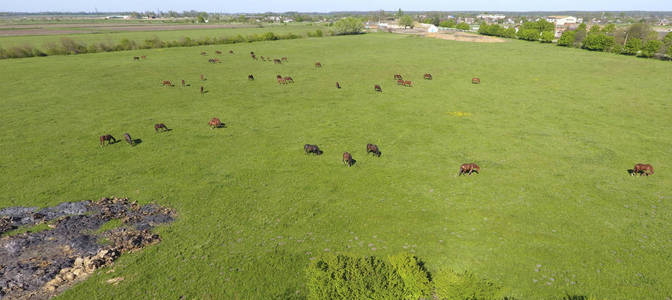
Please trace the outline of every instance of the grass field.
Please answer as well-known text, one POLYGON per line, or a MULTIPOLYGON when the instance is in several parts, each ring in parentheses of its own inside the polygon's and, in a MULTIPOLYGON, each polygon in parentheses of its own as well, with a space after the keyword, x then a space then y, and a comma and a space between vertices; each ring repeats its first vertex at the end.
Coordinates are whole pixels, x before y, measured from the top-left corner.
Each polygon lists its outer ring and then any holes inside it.
POLYGON ((65 293, 62 298, 172 299, 177 297, 259 299, 305 297, 303 270, 311 258, 325 252, 383 256, 409 251, 424 259, 431 272, 442 269, 467 270, 506 286, 517 299, 551 299, 569 295, 588 295, 611 299, 664 299, 672 296, 672 174, 672 98, 672 63, 516 41, 488 44, 466 43, 389 34, 368 35, 22 59, 0 61, 1 154, 0 207, 47 205, 113 195, 170 206, 180 214, 176 222, 159 230, 163 242, 137 253, 124 255, 115 265, 113 274, 103 270, 65 293), (125 131, 143 142, 133 148, 123 143, 99 148, 97 136, 109 133, 120 139, 125 131), (657 170, 653 177, 631 177, 625 172, 637 162, 652 163, 657 170), (236 55, 223 55, 222 64, 211 65, 198 52, 235 49, 236 55), (475 162, 481 166, 481 175, 456 177, 460 163, 475 162), (288 56, 289 63, 281 65, 252 61, 246 53, 275 57, 288 56), (303 144, 316 143, 326 152, 320 157, 303 155, 303 144), (396 72, 415 82, 414 88, 397 87, 392 78, 396 72), (380 159, 365 155, 366 143, 378 143, 382 152, 380 159), (193 87, 160 87, 161 81, 186 79, 193 87), (280 87, 275 81, 275 74, 291 75, 297 83, 280 87), (351 168, 343 167, 341 153, 349 150, 358 162, 351 168), (207 121, 218 116, 228 127, 210 131, 207 121), (155 135, 152 124, 165 122, 174 131, 155 135), (114 287, 104 281, 121 275, 126 279, 114 287), (434 81, 422 81, 425 72, 433 73, 434 81), (482 85, 471 85, 473 76, 481 77, 482 85), (373 84, 382 84, 383 93, 374 93, 373 84), (148 55, 148 60, 132 61, 135 55, 148 55), (198 86, 205 85, 208 94, 199 96, 198 86), (200 83, 198 74, 205 74, 208 80, 200 83), (320 61, 324 67, 316 70, 313 62, 320 61), (248 82, 247 74, 254 74, 257 80, 248 82))

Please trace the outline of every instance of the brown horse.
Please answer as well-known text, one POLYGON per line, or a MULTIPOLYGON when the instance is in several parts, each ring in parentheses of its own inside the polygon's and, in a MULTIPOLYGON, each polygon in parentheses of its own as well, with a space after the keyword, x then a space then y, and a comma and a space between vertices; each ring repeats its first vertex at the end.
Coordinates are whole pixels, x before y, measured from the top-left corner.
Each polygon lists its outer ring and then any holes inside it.
POLYGON ((279 59, 273 59, 273 63, 276 64, 282 64, 282 61, 279 59))
POLYGON ((207 55, 207 52, 201 52, 200 55, 204 55, 203 56, 207 55))
POLYGON ((132 58, 135 60, 140 60, 140 57, 136 56, 132 58))
POLYGON ((162 83, 163 86, 170 86, 172 87, 173 85, 171 81, 169 80, 163 80, 162 83))
POLYGON ((204 88, 202 85, 200 88, 200 94, 203 95, 204 95, 204 91, 205 93, 204 88))
POLYGON ((394 77, 395 80, 403 80, 402 76, 399 74, 395 74, 394 77))
POLYGON ((348 152, 344 152, 343 155, 343 160, 344 164, 348 166, 349 167, 353 165, 354 163, 354 161, 351 154, 348 152))
POLYGON ((406 87, 412 87, 412 82, 410 81, 404 81, 404 84, 402 84, 406 87))
POLYGON ((472 78, 472 84, 480 84, 481 82, 479 78, 472 78))
POLYGON ((278 83, 281 84, 287 84, 287 82, 284 78, 280 77, 278 78, 277 79, 278 83))
POLYGON ((233 50, 229 50, 230 55, 231 54, 234 54, 234 51, 233 50))
POLYGON ((134 146, 134 141, 131 137, 130 134, 126 133, 124 133, 124 138, 127 143, 129 143, 129 145, 134 146))
POLYGON ((142 57, 141 55, 141 59, 146 59, 147 58, 144 54, 142 57))
POLYGON ((654 173, 654 169, 652 165, 648 164, 643 164, 639 163, 634 166, 632 174, 633 175, 639 174, 640 176, 644 174, 647 176, 655 174, 654 173))
POLYGON ((473 163, 465 163, 460 166, 460 168, 458 176, 462 175, 463 174, 471 175, 473 171, 474 172, 477 172, 475 173, 480 174, 480 168, 477 164, 473 163))
MULTIPOLYGON (((254 55, 256 54, 252 51, 251 50, 250 55, 254 55)), ((231 49, 230 53, 234 52, 232 50, 231 49)))
POLYGON ((292 77, 288 76, 283 78, 287 83, 294 83, 294 81, 292 77))
POLYGON ((367 154, 372 153, 378 157, 380 157, 381 153, 379 150, 378 146, 374 144, 367 144, 367 154))
POLYGON ((117 141, 112 135, 108 134, 100 136, 100 145, 104 147, 105 141, 107 141, 108 145, 114 143, 118 142, 117 141))
POLYGON ((321 68, 322 66, 323 65, 319 62, 316 62, 315 65, 316 68, 321 68))
POLYGON ((341 89, 341 84, 340 86, 339 82, 336 82, 336 85, 337 89, 341 89))
POLYGON ((402 85, 403 87, 404 83, 404 80, 400 80, 402 79, 398 80, 397 79, 397 84, 400 85, 402 85))
POLYGON ((424 79, 427 80, 432 80, 432 75, 428 73, 427 73, 425 74, 424 75, 424 79))
POLYGON ((218 50, 216 50, 215 53, 218 54, 222 54, 222 52, 218 50))
POLYGON ((266 60, 267 59, 263 56, 259 57, 261 58, 261 60, 265 62, 266 60))
POLYGON ((317 145, 305 144, 304 147, 305 154, 313 153, 314 154, 319 155, 323 154, 323 151, 319 149, 319 148, 317 145))
POLYGON ((158 123, 154 125, 155 132, 158 132, 160 130, 165 131, 163 132, 168 131, 169 131, 169 130, 165 124, 161 123, 158 123))
POLYGON ((252 57, 251 55, 252 59, 257 60, 259 59, 255 56, 257 55, 252 55, 252 57))
POLYGON ((218 128, 222 126, 222 121, 221 123, 220 119, 215 117, 216 118, 212 118, 208 123, 211 128, 211 129, 218 128))
POLYGON ((251 74, 249 75, 248 76, 248 80, 254 80, 254 76, 251 74))
POLYGON ((287 57, 283 57, 282 56, 281 61, 286 62, 288 61, 288 58, 287 57))
POLYGON ((382 92, 382 90, 381 86, 376 84, 375 86, 374 84, 374 90, 377 92, 382 92))

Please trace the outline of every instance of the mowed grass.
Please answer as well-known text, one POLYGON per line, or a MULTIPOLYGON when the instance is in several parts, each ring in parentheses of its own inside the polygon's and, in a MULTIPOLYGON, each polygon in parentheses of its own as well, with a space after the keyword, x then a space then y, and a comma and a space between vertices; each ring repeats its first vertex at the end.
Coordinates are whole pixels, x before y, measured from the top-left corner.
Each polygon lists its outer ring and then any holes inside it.
MULTIPOLYGON (((173 30, 164 30, 142 31, 140 25, 138 31, 114 31, 114 29, 102 27, 94 28, 79 28, 75 27, 55 28, 47 28, 46 31, 53 30, 80 30, 84 31, 97 30, 97 33, 84 33, 57 35, 37 35, 15 36, 0 36, 0 47, 7 48, 18 46, 32 46, 45 51, 45 46, 50 43, 60 44, 61 39, 65 37, 88 45, 94 43, 103 43, 117 44, 123 39, 128 39, 141 45, 146 39, 150 39, 156 37, 164 41, 170 41, 179 40, 186 37, 193 39, 210 38, 233 38, 240 34, 245 37, 249 35, 256 34, 260 35, 268 32, 272 32, 278 35, 291 33, 300 35, 304 35, 309 32, 314 32, 319 29, 326 33, 330 28, 317 24, 302 24, 284 25, 264 24, 263 27, 233 28, 195 29, 173 30)), ((163 24, 170 26, 190 26, 187 24, 163 24)), ((134 24, 119 24, 119 26, 125 26, 132 27, 134 24)))
POLYGON ((159 229, 163 242, 139 252, 122 256, 109 274, 104 270, 63 294, 63 298, 224 298, 255 299, 306 297, 303 271, 310 259, 325 252, 383 256, 406 251, 419 255, 433 272, 441 269, 468 270, 499 283, 520 299, 550 299, 568 295, 589 295, 612 299, 662 299, 672 295, 672 231, 670 158, 672 146, 672 63, 513 41, 497 44, 465 43, 388 34, 369 35, 10 60, 0 61, 1 154, 0 207, 47 205, 113 195, 174 207, 179 215, 177 222, 159 229), (143 142, 133 148, 123 142, 100 148, 97 136, 109 133, 120 139, 125 131, 143 142), (639 162, 654 164, 656 174, 649 177, 630 177, 626 170, 639 162), (234 50, 236 55, 222 55, 222 64, 209 64, 199 51, 234 50), (481 175, 456 177, 460 163, 475 162, 481 166, 481 175), (283 66, 249 59, 249 51, 265 56, 290 58, 283 66), (304 143, 318 144, 325 152, 321 157, 303 155, 304 143), (366 143, 378 144, 382 152, 380 159, 365 155, 366 143), (397 73, 414 82, 414 88, 398 87, 392 77, 397 73), (211 131, 206 125, 211 117, 219 117, 228 127, 211 131), (342 166, 342 152, 350 151, 358 162, 351 168, 342 166), (192 83, 190 88, 160 86, 162 79, 192 83), (297 83, 280 87, 274 80, 276 75, 292 76, 297 83), (156 135, 153 123, 165 122, 173 131, 156 135), (121 275, 126 279, 114 287, 104 281, 121 275), (132 61, 132 55, 147 54, 148 60, 132 61), (434 81, 421 80, 425 72, 433 73, 434 81), (470 84, 473 76, 481 77, 482 85, 470 84), (373 84, 382 84, 383 93, 374 93, 373 84), (202 84, 208 92, 204 97, 197 91, 202 84))

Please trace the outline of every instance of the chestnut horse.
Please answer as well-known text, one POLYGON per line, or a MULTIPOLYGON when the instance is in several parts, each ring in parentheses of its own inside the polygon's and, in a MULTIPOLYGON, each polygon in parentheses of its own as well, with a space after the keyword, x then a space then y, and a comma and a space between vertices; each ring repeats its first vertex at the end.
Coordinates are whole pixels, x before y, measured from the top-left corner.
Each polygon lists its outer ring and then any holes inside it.
POLYGON ((127 143, 129 143, 129 145, 134 146, 134 141, 131 137, 130 134, 126 133, 124 133, 124 138, 127 143))
POLYGON ((472 84, 480 84, 480 82, 481 82, 479 78, 472 78, 472 84))
POLYGON ((186 85, 186 83, 184 79, 181 80, 182 87, 185 87, 186 85))
POLYGON ((428 73, 427 73, 425 74, 424 75, 424 79, 427 80, 432 80, 432 75, 428 73))
POLYGON ((367 144, 367 154, 372 153, 378 157, 380 157, 381 153, 379 150, 378 146, 374 144, 367 144))
POLYGON ((351 154, 348 152, 344 152, 343 155, 343 160, 344 164, 348 166, 349 167, 353 165, 354 163, 354 161, 351 154))
POLYGON ((643 164, 639 163, 634 166, 632 174, 633 175, 639 174, 640 176, 644 174, 647 176, 655 174, 654 173, 654 169, 652 165, 648 164, 643 164))
POLYGON ((412 82, 410 81, 404 81, 403 85, 406 87, 412 87, 412 82))
POLYGON ((480 168, 477 164, 473 163, 465 163, 460 166, 460 168, 458 176, 462 175, 463 174, 471 175, 473 171, 474 172, 477 172, 475 173, 480 174, 480 168))
POLYGON ((287 57, 283 57, 282 56, 281 61, 287 62, 288 60, 288 58, 287 57))
POLYGON ((204 88, 202 85, 200 88, 200 94, 203 95, 204 95, 205 91, 204 92, 204 88))
POLYGON ((171 81, 169 80, 163 80, 162 83, 163 86, 170 86, 172 87, 173 85, 171 81))
POLYGON ((161 123, 158 123, 154 125, 155 132, 158 132, 160 129, 165 132, 165 131, 169 131, 169 130, 165 124, 161 123))
POLYGON ((142 57, 141 55, 141 59, 146 59, 146 57, 144 54, 142 57))
POLYGON ((400 80, 402 79, 398 80, 397 79, 397 84, 400 85, 404 85, 404 80, 400 80))
POLYGON ((211 128, 211 129, 218 128, 222 126, 222 121, 221 123, 220 119, 215 117, 216 118, 212 118, 208 123, 211 128))
POLYGON ((216 52, 216 54, 222 54, 222 52, 218 50, 214 52, 216 52))
POLYGON ((279 84, 287 84, 286 80, 281 77, 278 77, 277 80, 279 84))
POLYGON ((319 62, 316 62, 315 65, 316 68, 321 68, 322 66, 323 65, 319 62))
POLYGON ((107 141, 108 145, 112 143, 116 143, 117 141, 112 135, 108 134, 101 136, 100 137, 100 145, 104 147, 105 141, 107 141))
POLYGON ((305 144, 304 147, 305 154, 313 153, 317 155, 321 155, 323 153, 322 149, 321 151, 317 145, 305 144))

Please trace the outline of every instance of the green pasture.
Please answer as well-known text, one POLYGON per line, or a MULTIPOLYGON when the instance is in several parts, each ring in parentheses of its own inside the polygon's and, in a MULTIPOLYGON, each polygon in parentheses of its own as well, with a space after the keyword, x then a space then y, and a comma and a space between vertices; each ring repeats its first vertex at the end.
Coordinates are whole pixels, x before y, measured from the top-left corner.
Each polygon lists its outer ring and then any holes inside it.
MULTIPOLYGON (((326 252, 386 256, 408 251, 424 260, 430 272, 467 270, 504 286, 515 299, 558 299, 564 296, 595 296, 601 299, 664 299, 672 296, 672 63, 517 41, 487 44, 458 42, 382 33, 351 36, 4 60, 0 60, 0 175, 0 206, 46 206, 63 202, 117 196, 174 207, 180 217, 172 224, 158 228, 163 242, 136 253, 123 255, 114 265, 112 274, 106 268, 63 294, 61 298, 186 299, 299 299, 307 296, 304 271, 311 259, 326 252), (133 147, 123 142, 100 148, 98 136, 108 133, 120 139, 125 132, 143 142, 133 147), (651 177, 631 177, 626 171, 639 162, 652 164, 657 172, 651 177), (457 176, 459 164, 471 162, 481 165, 480 175, 457 176), (290 58, 287 64, 277 65, 249 59, 250 50, 261 56, 290 58), (221 64, 209 64, 200 51, 211 53, 222 49, 221 64), (321 156, 304 155, 303 144, 317 144, 325 153, 321 156), (414 82, 413 88, 398 87, 392 76, 397 73, 414 82), (379 158, 365 154, 366 143, 378 144, 383 155, 379 158), (161 80, 186 80, 190 87, 161 87, 161 80), (274 81, 277 74, 294 77, 295 84, 281 86, 274 81), (346 168, 341 161, 343 151, 350 151, 357 163, 346 168), (213 130, 207 125, 211 117, 219 117, 227 127, 213 130), (162 121, 173 131, 157 134, 152 127, 162 121), (104 282, 112 277, 125 277, 117 286, 104 282), (471 77, 480 77, 482 85, 471 85, 471 77), (373 84, 381 84, 383 93, 374 93, 373 84), (147 60, 133 61, 131 56, 147 55, 147 60), (422 80, 423 73, 432 73, 434 80, 422 80), (203 97, 197 92, 201 85, 208 91, 203 97), (313 68, 317 60, 324 68, 313 68)), ((216 34, 207 31, 151 32, 161 38, 216 34)), ((148 33, 109 34, 143 39, 148 33)), ((265 32, 268 28, 239 30, 244 33, 265 32)), ((26 37, 29 41, 40 42, 50 37, 26 37)))

